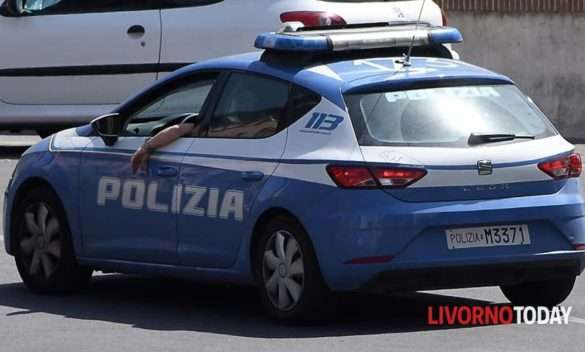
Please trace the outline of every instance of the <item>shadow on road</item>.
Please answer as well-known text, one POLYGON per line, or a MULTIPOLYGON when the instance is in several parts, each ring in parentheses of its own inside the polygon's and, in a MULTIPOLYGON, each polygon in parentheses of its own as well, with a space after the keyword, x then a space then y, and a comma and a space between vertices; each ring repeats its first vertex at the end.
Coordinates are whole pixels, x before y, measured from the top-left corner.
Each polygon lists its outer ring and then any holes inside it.
POLYGON ((21 283, 0 285, 0 306, 11 307, 16 311, 7 314, 5 319, 18 315, 42 312, 75 319, 103 321, 129 325, 142 329, 165 331, 193 331, 261 338, 302 338, 397 333, 440 329, 426 324, 427 306, 432 305, 489 305, 489 302, 421 293, 413 293, 388 296, 350 296, 338 298, 337 311, 316 326, 308 327, 283 326, 271 321, 265 314, 254 289, 245 287, 205 286, 199 284, 174 280, 117 275, 94 277, 91 289, 77 295, 65 296, 41 296, 30 293, 21 283))
POLYGON ((0 159, 20 159, 21 155, 31 146, 0 146, 0 159))

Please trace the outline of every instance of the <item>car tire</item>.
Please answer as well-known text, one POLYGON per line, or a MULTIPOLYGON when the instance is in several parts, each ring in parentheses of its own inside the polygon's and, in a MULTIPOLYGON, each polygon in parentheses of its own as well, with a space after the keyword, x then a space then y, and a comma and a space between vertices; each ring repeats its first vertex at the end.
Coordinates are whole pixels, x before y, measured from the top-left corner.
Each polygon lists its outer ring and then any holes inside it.
POLYGON ((506 298, 513 304, 519 306, 536 306, 553 307, 562 303, 570 294, 577 278, 573 277, 571 278, 545 281, 529 282, 517 285, 501 286, 501 289, 506 298))
POLYGON ((328 300, 330 293, 322 277, 314 250, 307 234, 301 225, 287 216, 279 216, 261 227, 256 243, 254 263, 254 271, 263 304, 270 316, 280 322, 287 324, 293 324, 313 322, 322 318, 328 313, 330 307, 328 300))
POLYGON ((39 293, 67 293, 87 287, 92 274, 92 269, 79 265, 75 257, 72 239, 66 216, 60 201, 54 192, 46 187, 38 187, 27 192, 16 205, 14 215, 13 237, 15 245, 15 256, 17 268, 24 283, 31 291, 39 293))

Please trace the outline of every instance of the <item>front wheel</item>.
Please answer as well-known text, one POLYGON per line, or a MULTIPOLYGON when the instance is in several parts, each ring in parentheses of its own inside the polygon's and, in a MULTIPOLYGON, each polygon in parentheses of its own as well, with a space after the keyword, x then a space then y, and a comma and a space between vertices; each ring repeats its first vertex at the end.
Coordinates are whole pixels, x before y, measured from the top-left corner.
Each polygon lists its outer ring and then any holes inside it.
POLYGON ((286 217, 278 217, 264 226, 257 242, 254 261, 255 274, 264 306, 272 317, 284 323, 295 323, 311 321, 320 318, 327 310, 327 299, 329 292, 321 275, 317 259, 310 241, 303 228, 297 223, 286 217))
POLYGON ((71 236, 64 212, 60 202, 56 195, 49 188, 35 188, 28 192, 15 208, 15 223, 13 235, 16 243, 15 254, 16 263, 20 275, 26 286, 33 291, 41 293, 51 293, 72 291, 85 287, 88 283, 92 273, 91 269, 78 265, 75 258, 71 236))
POLYGON ((573 277, 571 278, 545 281, 529 282, 517 285, 503 286, 501 288, 502 292, 511 303, 518 306, 538 306, 551 307, 556 306, 563 302, 570 294, 577 278, 573 277))

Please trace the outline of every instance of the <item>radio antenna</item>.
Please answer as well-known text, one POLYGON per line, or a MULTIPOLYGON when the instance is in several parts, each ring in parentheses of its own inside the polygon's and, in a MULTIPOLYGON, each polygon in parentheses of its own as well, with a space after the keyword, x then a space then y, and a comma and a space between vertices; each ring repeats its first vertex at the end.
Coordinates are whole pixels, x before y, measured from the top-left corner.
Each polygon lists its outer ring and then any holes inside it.
POLYGON ((402 63, 404 67, 409 67, 412 65, 411 62, 412 51, 413 49, 416 33, 418 29, 422 17, 423 11, 427 0, 423 0, 419 13, 417 21, 415 25, 415 32, 413 35, 407 54, 404 58, 402 63))

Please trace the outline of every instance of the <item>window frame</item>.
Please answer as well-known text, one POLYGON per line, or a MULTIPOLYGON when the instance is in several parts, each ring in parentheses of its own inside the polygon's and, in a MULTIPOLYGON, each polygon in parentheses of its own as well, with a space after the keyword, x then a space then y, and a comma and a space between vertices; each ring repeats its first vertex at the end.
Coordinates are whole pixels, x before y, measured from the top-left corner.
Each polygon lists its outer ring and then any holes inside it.
POLYGON ((208 6, 224 2, 226 0, 147 0, 143 0, 141 3, 131 7, 123 8, 118 8, 87 10, 77 10, 73 9, 69 10, 61 10, 47 11, 43 10, 30 12, 25 11, 15 16, 10 17, 30 17, 43 16, 66 15, 73 15, 103 13, 127 12, 171 9, 182 8, 208 6))

